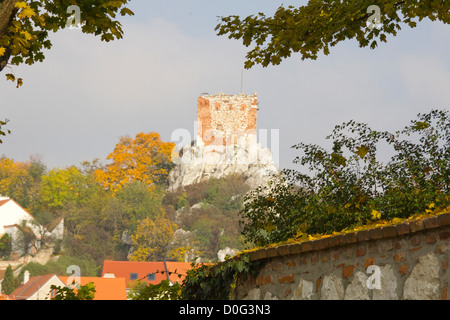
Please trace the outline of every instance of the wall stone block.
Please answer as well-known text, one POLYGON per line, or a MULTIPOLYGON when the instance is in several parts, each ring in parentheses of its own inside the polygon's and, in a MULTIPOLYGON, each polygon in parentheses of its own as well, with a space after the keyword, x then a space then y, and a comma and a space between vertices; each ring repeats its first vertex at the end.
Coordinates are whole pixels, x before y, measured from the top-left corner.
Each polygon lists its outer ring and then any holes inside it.
POLYGON ((321 299, 324 300, 343 300, 344 296, 344 287, 343 283, 342 278, 333 274, 324 277, 322 286, 321 295, 321 299))
POLYGON ((441 214, 436 216, 404 223, 397 225, 381 227, 314 240, 259 249, 249 252, 250 260, 263 263, 254 281, 245 280, 252 276, 246 275, 238 282, 234 295, 235 299, 338 300, 404 300, 429 299, 433 300, 448 299, 448 289, 450 285, 450 214, 441 214), (379 287, 373 285, 378 283, 379 287))
POLYGON ((403 298, 406 300, 436 300, 440 299, 440 278, 439 280, 440 268, 439 261, 434 253, 431 252, 426 255, 420 257, 418 262, 413 269, 409 277, 405 282, 403 290, 403 298))
POLYGON ((369 294, 369 290, 367 284, 368 277, 365 273, 358 271, 351 282, 347 287, 345 291, 344 300, 370 300, 369 294))
POLYGON ((398 300, 397 287, 398 287, 397 282, 397 278, 394 273, 394 271, 391 266, 391 265, 387 264, 381 268, 381 289, 373 289, 373 295, 372 300, 398 300))

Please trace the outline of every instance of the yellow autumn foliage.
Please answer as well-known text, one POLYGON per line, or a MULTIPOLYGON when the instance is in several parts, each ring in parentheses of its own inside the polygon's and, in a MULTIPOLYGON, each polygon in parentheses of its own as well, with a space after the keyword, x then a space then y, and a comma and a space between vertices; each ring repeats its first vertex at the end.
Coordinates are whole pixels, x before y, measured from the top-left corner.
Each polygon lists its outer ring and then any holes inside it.
POLYGON ((130 260, 135 261, 156 261, 161 260, 165 257, 170 242, 177 227, 177 225, 166 218, 162 217, 159 217, 155 219, 147 218, 143 220, 139 221, 137 229, 134 235, 130 236, 135 250, 132 255, 130 260))
POLYGON ((165 142, 161 141, 159 133, 152 132, 150 133, 138 133, 134 139, 127 136, 121 137, 119 142, 115 147, 112 153, 108 155, 107 159, 111 161, 103 170, 96 170, 95 175, 98 182, 106 189, 116 191, 122 188, 125 184, 136 181, 146 183, 150 190, 154 190, 155 184, 162 181, 167 177, 170 166, 172 164, 171 155, 172 151, 175 147, 175 143, 165 142))

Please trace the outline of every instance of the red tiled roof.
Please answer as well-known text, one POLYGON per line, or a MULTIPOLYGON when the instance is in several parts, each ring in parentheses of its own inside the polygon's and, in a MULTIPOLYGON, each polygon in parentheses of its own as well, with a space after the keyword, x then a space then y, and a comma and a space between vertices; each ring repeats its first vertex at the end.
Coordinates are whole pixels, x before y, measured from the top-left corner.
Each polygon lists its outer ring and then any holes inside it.
POLYGON ((11 293, 10 296, 11 297, 18 300, 26 299, 33 295, 35 293, 46 283, 54 276, 56 276, 56 274, 45 274, 47 275, 42 275, 29 278, 28 282, 26 284, 22 284, 11 293))
POLYGON ((170 280, 173 282, 177 282, 181 283, 184 279, 186 275, 188 270, 189 270, 193 267, 192 266, 190 262, 166 262, 167 267, 168 271, 173 273, 170 276, 170 280))
POLYGON ((146 262, 124 261, 117 261, 105 260, 103 265, 102 276, 108 273, 114 274, 117 277, 122 277, 126 279, 127 283, 127 287, 131 287, 137 280, 152 284, 158 284, 163 280, 167 280, 167 271, 173 272, 169 279, 173 282, 180 282, 184 279, 187 270, 191 268, 191 264, 183 262, 166 262, 167 270, 165 266, 163 262, 146 262), (154 280, 149 280, 147 276, 150 274, 154 275, 154 280), (135 276, 134 280, 130 278, 131 274, 135 276), (179 273, 182 277, 177 277, 179 273))
POLYGON ((1 293, 0 294, 0 301, 5 300, 14 300, 13 298, 5 294, 1 293))
MULTIPOLYGON (((126 283, 125 278, 121 277, 112 278, 90 277, 80 277, 80 285, 83 286, 89 283, 89 282, 93 282, 96 290, 94 297, 94 300, 127 300, 126 287, 126 283)), ((66 285, 69 277, 61 276, 59 277, 66 285)))
POLYGON ((0 206, 4 205, 6 203, 12 199, 4 199, 6 200, 1 200, 0 202, 0 206))

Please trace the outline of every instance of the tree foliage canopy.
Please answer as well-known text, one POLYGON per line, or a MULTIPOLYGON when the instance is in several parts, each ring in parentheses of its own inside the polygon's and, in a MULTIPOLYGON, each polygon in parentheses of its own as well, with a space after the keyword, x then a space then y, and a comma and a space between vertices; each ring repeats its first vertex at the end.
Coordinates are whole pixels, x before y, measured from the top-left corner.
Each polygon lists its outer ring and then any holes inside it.
POLYGON ((354 227, 364 225, 371 221, 400 219, 450 206, 450 119, 448 111, 433 110, 427 114, 419 114, 418 118, 402 130, 392 133, 373 130, 368 125, 352 121, 336 126, 331 135, 326 138, 332 139, 332 150, 317 145, 301 143, 293 147, 303 153, 293 161, 302 166, 302 170, 284 170, 285 179, 276 183, 269 187, 261 187, 249 193, 241 213, 245 223, 243 234, 256 245, 263 245, 316 234, 330 234, 354 227), (386 163, 380 159, 380 146, 390 146, 391 159, 386 163))
POLYGON ((107 159, 112 161, 104 170, 97 170, 95 173, 99 182, 106 188, 115 191, 119 190, 126 184, 134 181, 145 182, 151 190, 158 184, 164 184, 170 170, 173 165, 171 158, 171 152, 176 147, 174 143, 161 141, 159 133, 150 132, 152 133, 138 133, 134 139, 127 136, 120 138, 120 142, 116 145, 114 151, 108 155, 107 159))
MULTIPOLYGON (((118 15, 133 15, 132 11, 126 7, 128 0, 60 0, 56 1, 46 0, 37 1, 31 0, 0 0, 0 72, 5 67, 9 60, 12 65, 18 65, 24 63, 31 65, 37 62, 41 62, 45 59, 44 49, 50 49, 52 45, 48 35, 50 31, 56 32, 67 27, 73 14, 69 7, 75 5, 79 7, 81 12, 80 16, 81 32, 88 34, 92 34, 100 37, 102 41, 109 41, 122 38, 123 34, 121 23, 116 19, 118 15)), ((13 75, 9 74, 8 78, 12 80, 13 75)))
POLYGON ((55 290, 55 296, 50 300, 94 300, 96 290, 93 282, 90 282, 82 286, 78 289, 74 289, 67 287, 61 287, 53 285, 51 286, 51 290, 55 290))
POLYGON ((132 261, 160 261, 165 259, 167 254, 170 249, 169 245, 173 237, 174 232, 176 231, 177 225, 166 218, 162 217, 155 219, 146 218, 139 223, 136 233, 131 237, 133 244, 136 249, 131 258, 132 261))
POLYGON ((327 56, 330 52, 330 48, 347 39, 355 39, 361 47, 377 47, 378 41, 386 42, 388 35, 396 36, 401 27, 402 23, 415 28, 417 23, 427 18, 433 21, 440 21, 444 23, 450 23, 450 2, 446 0, 405 1, 393 0, 375 0, 370 2, 363 0, 333 0, 329 1, 317 0, 309 0, 307 4, 298 8, 291 6, 287 8, 281 6, 271 18, 262 13, 255 14, 244 18, 235 15, 221 17, 221 21, 216 28, 218 35, 227 35, 231 39, 240 39, 247 48, 253 44, 253 48, 247 53, 245 67, 250 68, 256 64, 264 66, 277 65, 284 59, 289 57, 294 53, 299 53, 302 59, 316 59, 321 52, 327 56), (370 6, 377 6, 380 10, 380 22, 375 29, 370 23, 375 18, 374 11, 368 10, 370 6))

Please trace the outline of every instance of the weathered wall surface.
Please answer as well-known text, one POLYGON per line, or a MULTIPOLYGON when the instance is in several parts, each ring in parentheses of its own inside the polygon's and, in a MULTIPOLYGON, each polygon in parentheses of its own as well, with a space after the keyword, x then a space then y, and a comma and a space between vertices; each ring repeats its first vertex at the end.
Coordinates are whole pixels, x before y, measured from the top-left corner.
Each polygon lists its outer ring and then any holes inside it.
POLYGON ((213 144, 220 145, 229 145, 238 144, 236 140, 245 135, 254 137, 255 142, 256 137, 257 119, 257 94, 251 95, 240 94, 236 95, 228 95, 220 93, 216 95, 205 95, 198 98, 198 113, 197 117, 198 124, 197 143, 207 145, 213 144))
POLYGON ((449 266, 450 250, 450 214, 442 214, 436 216, 395 225, 375 228, 306 242, 281 245, 249 252, 251 261, 259 261, 264 263, 257 276, 239 280, 235 293, 235 299, 297 299, 301 300, 314 299, 353 300, 357 299, 376 300, 407 300, 414 299, 449 300, 450 270, 449 266))

